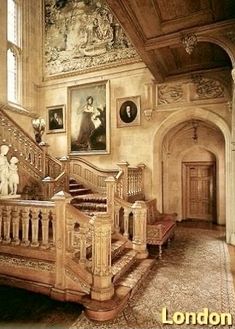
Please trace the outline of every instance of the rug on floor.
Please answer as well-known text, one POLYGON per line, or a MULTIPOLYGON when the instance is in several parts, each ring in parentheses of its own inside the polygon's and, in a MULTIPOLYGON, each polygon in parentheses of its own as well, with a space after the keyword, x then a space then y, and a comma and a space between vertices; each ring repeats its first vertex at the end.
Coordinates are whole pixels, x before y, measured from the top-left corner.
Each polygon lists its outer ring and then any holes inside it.
POLYGON ((163 260, 156 262, 149 275, 136 294, 123 311, 115 320, 104 323, 99 323, 88 321, 83 312, 71 327, 70 329, 121 329, 128 328, 155 329, 159 328, 172 329, 235 328, 235 297, 232 276, 230 270, 230 261, 228 251, 223 232, 201 229, 178 228, 175 239, 170 248, 163 251, 163 260), (161 312, 163 307, 167 307, 169 313, 169 317, 175 312, 199 312, 207 307, 212 312, 223 313, 221 312, 231 313, 233 320, 233 326, 219 326, 179 325, 172 325, 162 324, 161 317, 161 312))

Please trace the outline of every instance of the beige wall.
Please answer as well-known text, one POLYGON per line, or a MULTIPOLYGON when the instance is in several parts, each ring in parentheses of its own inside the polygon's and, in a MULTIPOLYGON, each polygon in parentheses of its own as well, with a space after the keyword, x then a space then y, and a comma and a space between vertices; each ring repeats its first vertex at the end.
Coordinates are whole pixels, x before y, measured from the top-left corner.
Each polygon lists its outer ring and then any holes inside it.
MULTIPOLYGON (((200 107, 205 111, 205 120, 209 113, 215 113, 218 117, 222 117, 225 122, 229 126, 231 119, 231 113, 227 104, 229 97, 226 91, 223 98, 215 99, 191 100, 190 88, 192 87, 189 78, 169 82, 170 86, 181 83, 184 85, 185 97, 181 102, 176 102, 159 104, 158 96, 156 90, 159 86, 152 83, 152 76, 144 65, 140 63, 112 69, 68 77, 62 77, 59 79, 52 79, 45 81, 41 89, 41 115, 46 119, 47 114, 46 107, 56 105, 65 104, 67 115, 70 110, 69 106, 68 91, 69 87, 82 85, 88 83, 105 80, 109 80, 110 86, 110 127, 111 131, 110 140, 110 153, 106 155, 83 155, 83 157, 97 166, 103 168, 116 168, 116 163, 122 160, 128 161, 133 166, 142 163, 146 163, 145 180, 146 194, 147 198, 160 195, 155 191, 160 188, 156 182, 156 172, 161 172, 161 167, 157 165, 155 160, 158 152, 155 147, 156 142, 156 132, 161 128, 164 133, 164 122, 168 120, 173 114, 179 111, 185 111, 185 120, 190 120, 192 115, 186 115, 191 111, 197 112, 200 107), (140 126, 127 127, 117 128, 116 100, 118 98, 141 95, 141 122, 140 126), (153 108, 152 116, 150 120, 145 117, 144 110, 153 108), (153 89, 149 93, 149 88, 153 89)), ((49 151, 55 156, 59 157, 68 154, 68 139, 70 123, 67 121, 67 133, 48 134, 44 137, 50 146, 49 151)))

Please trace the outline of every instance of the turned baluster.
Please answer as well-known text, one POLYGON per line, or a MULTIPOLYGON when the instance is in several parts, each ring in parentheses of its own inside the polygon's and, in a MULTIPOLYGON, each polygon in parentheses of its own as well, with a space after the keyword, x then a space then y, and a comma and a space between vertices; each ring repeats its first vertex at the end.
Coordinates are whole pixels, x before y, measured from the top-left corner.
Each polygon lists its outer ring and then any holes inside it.
POLYGON ((41 173, 43 168, 42 163, 42 156, 43 155, 39 154, 38 159, 38 168, 41 173))
POLYGON ((128 178, 128 195, 132 195, 133 193, 133 171, 130 171, 128 178))
POLYGON ((25 246, 29 246, 30 243, 29 238, 29 209, 27 208, 23 208, 21 213, 22 221, 22 242, 21 244, 25 246))
POLYGON ((14 150, 16 153, 19 149, 20 151, 19 145, 19 141, 17 133, 17 131, 15 128, 13 131, 13 138, 15 147, 14 150))
POLYGON ((115 206, 115 216, 114 220, 115 230, 116 232, 120 232, 120 228, 119 213, 120 209, 119 206, 115 206))
POLYGON ((44 207, 41 211, 41 215, 42 233, 42 243, 41 247, 44 249, 48 249, 49 247, 49 217, 48 210, 45 208, 44 207))
POLYGON ((38 159, 38 155, 35 149, 34 158, 34 164, 36 169, 38 169, 38 164, 39 166, 38 159))
POLYGON ((13 239, 11 243, 14 245, 18 245, 20 244, 19 233, 19 209, 17 207, 13 207, 12 212, 12 225, 13 239))
POLYGON ((80 227, 79 230, 80 246, 80 257, 79 262, 83 264, 87 263, 86 262, 86 250, 87 252, 86 245, 86 238, 88 231, 89 230, 85 227, 80 227))
POLYGON ((25 153, 25 160, 28 161, 29 161, 29 149, 26 141, 23 135, 23 141, 25 153))
POLYGON ((138 194, 139 192, 138 183, 138 179, 139 173, 138 170, 135 174, 134 181, 134 194, 138 194))
POLYGON ((56 243, 56 217, 55 210, 54 210, 52 211, 51 212, 52 231, 52 243, 54 247, 56 243))
POLYGON ((127 238, 129 238, 129 218, 130 210, 129 212, 128 208, 124 208, 124 231, 123 236, 127 238))
POLYGON ((39 227, 39 216, 38 209, 32 209, 31 212, 32 231, 32 239, 31 246, 34 247, 38 247, 39 245, 38 237, 39 227))
POLYGON ((10 235, 11 217, 11 207, 9 206, 5 206, 3 210, 3 224, 4 236, 3 243, 5 244, 9 244, 11 241, 10 235))

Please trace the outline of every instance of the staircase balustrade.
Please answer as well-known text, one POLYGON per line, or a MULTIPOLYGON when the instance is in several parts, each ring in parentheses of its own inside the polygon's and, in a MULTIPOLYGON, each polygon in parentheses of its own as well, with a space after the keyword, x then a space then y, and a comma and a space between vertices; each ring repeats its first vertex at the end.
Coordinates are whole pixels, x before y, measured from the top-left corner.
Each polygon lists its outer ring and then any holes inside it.
MULTIPOLYGON (((55 220, 54 211, 54 204, 50 202, 30 201, 16 200, 0 200, 0 219, 1 227, 4 231, 0 230, 0 240, 4 245, 19 246, 19 245, 34 248, 34 247, 49 248, 54 247, 55 236, 55 232, 52 224, 55 220)), ((17 247, 15 250, 17 255, 17 247)))
POLYGON ((133 202, 137 200, 140 200, 144 198, 144 179, 143 174, 145 166, 144 164, 141 164, 136 167, 129 167, 129 163, 124 161, 118 163, 118 167, 119 166, 121 170, 119 172, 116 177, 116 195, 117 197, 127 201, 133 202))
POLYGON ((72 159, 70 162, 70 172, 71 176, 75 177, 80 183, 84 184, 95 192, 97 192, 103 195, 107 194, 106 193, 106 184, 105 180, 110 176, 114 176, 118 174, 118 169, 116 170, 106 170, 100 169, 92 164, 80 158, 75 158, 77 159, 72 159))
MULTIPOLYGON (((52 201, 0 200, 0 255, 5 255, 5 257, 13 257, 10 263, 13 267, 7 268, 0 266, 0 275, 16 276, 16 285, 22 278, 24 282, 28 281, 28 287, 34 286, 33 281, 36 280, 42 289, 37 290, 45 293, 45 288, 41 283, 46 284, 52 287, 46 292, 53 297, 58 299, 62 298, 67 290, 71 289, 76 294, 89 294, 94 287, 94 296, 102 295, 103 284, 106 288, 106 299, 108 295, 107 290, 111 291, 108 286, 107 272, 111 262, 111 223, 109 214, 97 215, 95 221, 69 204, 72 197, 65 192, 60 192, 53 196, 52 201), (37 274, 32 281, 32 272, 23 270, 22 274, 14 265, 14 261, 21 264, 30 264, 33 262, 35 266, 33 267, 37 274), (45 266, 51 271, 46 277, 41 277, 37 269, 45 266), (100 264, 100 272, 98 270, 97 264, 100 264), (73 283, 66 281, 71 279, 73 283)), ((72 292, 71 301, 74 298, 72 292)), ((96 300, 100 297, 94 297, 96 300)))
POLYGON ((131 203, 119 198, 115 197, 114 202, 114 229, 116 233, 122 234, 123 237, 131 242, 132 248, 138 252, 138 258, 146 258, 148 255, 146 247, 146 236, 147 214, 147 207, 145 201, 135 201, 135 203, 131 203))
POLYGON ((15 122, 4 112, 4 108, 8 107, 5 105, 0 105, 0 133, 1 143, 9 146, 13 154, 18 157, 23 166, 29 174, 40 181, 46 177, 50 177, 51 181, 49 187, 45 187, 46 182, 44 185, 44 192, 49 192, 43 196, 48 199, 60 189, 67 190, 68 186, 68 178, 69 172, 65 168, 67 169, 63 162, 52 157, 47 153, 48 145, 46 144, 37 144, 30 135, 23 131, 21 127, 15 122), (63 170, 68 176, 63 175, 63 170))

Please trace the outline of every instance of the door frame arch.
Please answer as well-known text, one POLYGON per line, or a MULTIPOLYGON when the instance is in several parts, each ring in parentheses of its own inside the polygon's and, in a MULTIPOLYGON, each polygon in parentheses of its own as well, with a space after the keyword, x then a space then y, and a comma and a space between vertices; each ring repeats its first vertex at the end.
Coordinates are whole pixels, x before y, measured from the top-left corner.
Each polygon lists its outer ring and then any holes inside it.
POLYGON ((158 209, 162 212, 163 202, 163 197, 162 192, 163 188, 162 175, 162 150, 163 140, 170 130, 182 122, 194 119, 197 120, 201 120, 209 123, 219 128, 224 137, 225 143, 225 194, 226 234, 226 239, 228 243, 231 243, 231 237, 233 232, 232 213, 232 182, 230 177, 232 172, 231 155, 232 146, 231 141, 231 132, 229 127, 225 120, 215 113, 198 107, 196 108, 190 108, 186 107, 176 111, 167 117, 156 129, 153 138, 153 158, 152 189, 152 196, 156 198, 158 203, 158 209))

